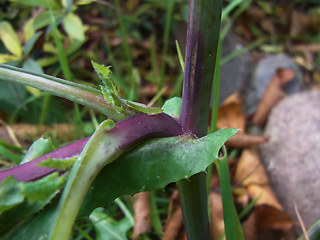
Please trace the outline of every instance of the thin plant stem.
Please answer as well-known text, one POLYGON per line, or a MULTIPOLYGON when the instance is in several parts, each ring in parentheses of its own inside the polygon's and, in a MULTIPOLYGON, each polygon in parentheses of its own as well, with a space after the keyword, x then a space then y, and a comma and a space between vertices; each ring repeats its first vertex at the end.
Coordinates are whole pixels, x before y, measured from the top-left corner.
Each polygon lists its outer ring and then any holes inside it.
POLYGON ((151 36, 150 41, 151 45, 150 50, 151 66, 154 79, 153 78, 153 82, 159 83, 159 74, 157 66, 156 51, 156 45, 155 36, 154 32, 151 36))
POLYGON ((132 58, 128 41, 128 36, 126 28, 122 14, 119 0, 115 0, 115 6, 118 19, 121 33, 122 41, 124 49, 124 52, 129 65, 130 83, 130 90, 128 98, 130 100, 134 100, 135 96, 135 92, 136 88, 135 80, 133 71, 134 67, 133 66, 133 62, 132 58))
POLYGON ((178 42, 176 39, 176 47, 177 51, 180 64, 183 72, 184 72, 185 68, 185 65, 183 57, 181 53, 180 47, 178 42))
POLYGON ((134 217, 133 215, 122 200, 120 199, 122 198, 116 198, 118 199, 114 199, 116 200, 114 201, 122 211, 126 217, 127 217, 132 225, 134 224, 134 217))
MULTIPOLYGON (((214 133, 217 129, 218 110, 219 106, 219 100, 220 80, 220 65, 221 51, 221 47, 222 41, 220 36, 219 38, 218 47, 215 68, 213 83, 213 103, 211 116, 211 120, 208 133, 214 133)), ((213 166, 214 165, 210 165, 207 170, 207 193, 209 197, 210 189, 210 184, 212 176, 213 166)))
POLYGON ((169 98, 173 97, 174 96, 181 96, 181 93, 183 81, 184 76, 182 72, 178 77, 177 81, 174 87, 169 96, 169 98))
POLYGON ((174 7, 175 1, 173 0, 169 0, 167 6, 167 11, 165 24, 164 35, 163 43, 164 43, 162 54, 162 60, 160 74, 160 80, 158 83, 158 90, 161 89, 164 83, 165 79, 166 62, 166 58, 168 50, 169 40, 170 28, 172 20, 172 15, 174 7))
MULTIPOLYGON (((65 77, 68 81, 72 81, 72 76, 71 71, 69 67, 67 56, 66 56, 62 41, 61 40, 57 26, 56 21, 54 17, 51 8, 50 10, 50 14, 51 24, 53 31, 53 35, 56 46, 58 50, 58 54, 60 65, 62 69, 62 71, 65 77)), ((75 120, 78 124, 76 125, 80 127, 83 125, 82 120, 80 114, 79 105, 76 103, 74 103, 75 116, 75 120)))
POLYGON ((43 97, 43 101, 42 103, 40 117, 39 121, 39 125, 43 125, 45 122, 46 118, 49 108, 50 101, 51 99, 51 95, 46 95, 43 97))
POLYGON ((151 191, 150 194, 149 198, 151 211, 150 217, 151 219, 152 225, 157 235, 162 236, 163 234, 162 225, 159 213, 157 206, 155 194, 155 191, 151 191))
POLYGON ((213 83, 214 83, 213 90, 214 91, 213 98, 213 104, 212 108, 211 121, 209 131, 209 133, 212 133, 216 131, 217 129, 218 109, 219 107, 219 100, 220 80, 220 63, 221 49, 221 45, 222 43, 221 38, 219 39, 217 57, 215 67, 215 69, 213 83))
POLYGON ((223 157, 214 161, 218 172, 221 184, 222 202, 223 208, 223 212, 225 228, 225 235, 227 240, 244 240, 241 226, 232 198, 232 194, 230 180, 228 165, 228 160, 227 151, 224 145, 222 149, 223 157))

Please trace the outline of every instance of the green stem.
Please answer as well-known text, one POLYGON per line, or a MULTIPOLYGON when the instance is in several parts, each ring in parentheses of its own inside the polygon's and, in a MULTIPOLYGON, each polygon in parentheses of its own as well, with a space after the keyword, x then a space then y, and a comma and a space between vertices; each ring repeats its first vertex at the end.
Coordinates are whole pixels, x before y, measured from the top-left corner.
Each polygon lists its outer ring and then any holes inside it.
POLYGON ((39 89, 67 99, 89 107, 94 109, 104 114, 117 121, 125 118, 131 115, 127 115, 119 112, 114 109, 113 106, 108 103, 101 94, 101 92, 95 89, 65 80, 48 76, 49 75, 35 73, 22 69, 6 65, 0 64, 0 80, 10 81, 29 86, 34 87, 39 89))
POLYGON ((221 46, 221 42, 222 44, 221 38, 219 39, 217 57, 215 66, 214 79, 213 78, 214 85, 213 89, 214 93, 214 99, 212 109, 211 122, 209 130, 209 133, 212 133, 216 131, 217 129, 218 107, 219 109, 219 100, 220 80, 220 66, 221 46))
POLYGON ((164 44, 162 52, 162 60, 160 74, 160 80, 158 83, 158 90, 159 92, 164 83, 165 77, 166 64, 166 60, 165 60, 168 50, 169 41, 170 27, 172 19, 172 15, 174 7, 175 1, 173 0, 169 0, 167 6, 167 10, 165 26, 164 33, 164 38, 163 40, 164 44))
MULTIPOLYGON (((199 137, 206 135, 208 130, 209 105, 211 97, 212 81, 214 73, 218 44, 221 16, 222 4, 222 0, 191 0, 189 7, 189 20, 188 25, 185 70, 181 111, 179 119, 182 126, 187 132, 191 132, 199 137)), ((205 240, 210 239, 210 232, 208 216, 206 185, 206 174, 200 173, 187 180, 182 180, 178 182, 178 186, 181 202, 183 216, 187 234, 189 240, 205 240)))
POLYGON ((218 172, 221 184, 222 201, 223 207, 223 212, 225 228, 225 234, 227 240, 244 240, 241 226, 237 212, 233 202, 229 173, 228 160, 227 151, 224 145, 222 149, 223 153, 223 158, 215 160, 215 164, 218 172))
POLYGON ((126 56, 127 60, 129 64, 130 78, 130 90, 128 98, 130 100, 134 100, 135 96, 136 85, 135 82, 134 73, 133 60, 131 54, 129 45, 128 41, 128 37, 127 30, 125 25, 124 20, 122 16, 121 9, 120 5, 119 0, 115 0, 115 5, 119 23, 120 27, 121 35, 123 43, 124 48, 124 52, 126 56))

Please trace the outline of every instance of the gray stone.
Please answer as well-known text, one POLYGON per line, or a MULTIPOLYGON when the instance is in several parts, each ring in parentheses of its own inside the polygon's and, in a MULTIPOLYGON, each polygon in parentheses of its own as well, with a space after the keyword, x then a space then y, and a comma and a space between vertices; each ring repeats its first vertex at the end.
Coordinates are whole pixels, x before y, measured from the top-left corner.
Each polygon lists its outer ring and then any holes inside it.
POLYGON ((278 104, 272 111, 265 130, 265 135, 271 136, 269 142, 260 147, 261 158, 269 175, 273 187, 280 201, 289 212, 292 218, 296 220, 296 214, 294 210, 294 203, 295 201, 303 221, 309 227, 316 219, 320 218, 320 139, 320 90, 297 94, 287 97, 278 104))
POLYGON ((276 70, 280 68, 287 68, 295 70, 296 74, 295 78, 284 86, 284 91, 289 95, 300 91, 300 84, 299 82, 302 77, 301 71, 291 58, 285 55, 280 54, 278 55, 271 55, 261 60, 258 64, 253 73, 248 87, 246 88, 244 101, 243 106, 243 110, 246 115, 252 115, 256 110, 258 106, 259 102, 263 95, 267 86, 269 83, 276 70))
MULTIPOLYGON (((240 55, 239 55, 222 65, 220 69, 220 80, 219 99, 219 103, 222 104, 225 99, 234 93, 242 90, 245 82, 249 77, 254 68, 255 65, 252 60, 249 52, 246 52, 240 55)), ((240 43, 232 32, 229 32, 223 42, 222 47, 221 58, 222 60, 230 54, 238 50, 241 50, 244 46, 240 43)))

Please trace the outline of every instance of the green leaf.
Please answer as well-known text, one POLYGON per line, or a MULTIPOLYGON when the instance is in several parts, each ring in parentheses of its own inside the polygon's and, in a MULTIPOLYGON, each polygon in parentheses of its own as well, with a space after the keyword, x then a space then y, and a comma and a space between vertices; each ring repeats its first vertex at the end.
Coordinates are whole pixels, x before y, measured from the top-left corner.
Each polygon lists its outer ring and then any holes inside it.
POLYGON ((237 129, 221 129, 216 132, 199 139, 195 139, 188 135, 176 137, 159 139, 149 140, 142 144, 137 148, 121 156, 118 160, 107 166, 101 171, 89 190, 80 211, 79 216, 88 215, 91 211, 97 207, 103 206, 116 198, 125 194, 133 195, 138 192, 147 191, 164 188, 168 184, 183 179, 187 179, 196 173, 205 171, 208 165, 213 162, 217 158, 219 150, 226 140, 227 140, 237 132, 237 129))
POLYGON ((76 15, 72 13, 69 13, 63 20, 64 29, 65 29, 68 34, 69 35, 74 38, 80 41, 83 41, 85 38, 84 30, 82 22, 80 18, 76 15))
POLYGON ((2 145, 0 145, 0 156, 2 156, 17 164, 19 164, 23 156, 19 152, 18 154, 11 151, 6 148, 2 145))
MULTIPOLYGON (((219 150, 225 141, 235 134, 239 130, 233 129, 223 129, 199 139, 195 139, 190 135, 169 138, 155 139, 147 141, 123 155, 117 160, 103 168, 91 186, 80 209, 79 216, 88 215, 97 207, 105 206, 116 198, 125 194, 134 194, 138 192, 164 188, 168 184, 183 179, 187 179, 194 174, 205 171, 208 166, 218 157, 219 150)), ((56 206, 51 205, 48 209, 42 211, 37 215, 19 226, 16 232, 8 233, 7 239, 37 239, 41 236, 48 236, 49 228, 53 222, 53 218, 56 206)), ((99 157, 99 150, 96 156, 90 160, 99 157)), ((96 163, 91 161, 93 167, 96 163)), ((94 141, 100 142, 101 138, 94 141)), ((88 181, 83 179, 84 183, 88 181)), ((93 145, 98 143, 92 142, 93 145)), ((92 168, 88 165, 87 168, 92 168)))
POLYGON ((22 49, 21 44, 17 35, 9 22, 3 21, 1 22, 0 23, 0 38, 5 46, 8 50, 10 52, 14 55, 20 58, 21 56, 22 58, 22 49))
MULTIPOLYGON (((9 198, 4 195, 0 194, 0 205, 3 206, 2 201, 6 204, 10 206, 10 208, 7 207, 4 212, 0 213, 0 233, 3 234, 7 230, 12 231, 14 230, 13 225, 24 219, 32 214, 37 212, 42 209, 50 203, 59 192, 59 190, 64 184, 65 180, 65 176, 61 176, 61 178, 57 172, 50 175, 45 178, 29 183, 19 182, 11 176, 4 180, 2 184, 6 181, 10 181, 10 184, 6 184, 7 189, 9 186, 11 191, 7 194, 11 197, 9 198), (15 201, 9 201, 14 198, 15 198, 15 201)), ((10 237, 6 238, 2 236, 1 239, 13 239, 10 237)), ((38 239, 39 234, 37 238, 31 237, 27 239, 38 239)), ((0 189, 4 189, 1 186, 0 189)), ((48 228, 45 225, 44 228, 48 228)), ((33 236, 36 233, 32 233, 33 236)), ((23 237, 19 239, 25 239, 23 237)), ((50 222, 47 223, 49 226, 50 222)), ((31 223, 33 220, 31 218, 31 223)), ((39 218, 42 219, 42 216, 39 218)))
POLYGON ((218 172, 221 184, 222 201, 223 207, 223 214, 224 218, 225 230, 226 239, 239 240, 244 240, 244 239, 240 222, 232 197, 232 191, 230 181, 228 162, 227 152, 225 147, 223 147, 223 151, 224 155, 221 159, 217 159, 214 161, 218 172))
POLYGON ((24 198, 25 197, 21 194, 20 189, 18 185, 19 181, 15 178, 11 176, 8 176, 0 185, 0 214, 3 212, 12 208, 23 202, 24 198))
POLYGON ((178 97, 173 97, 165 102, 162 108, 164 112, 174 118, 179 118, 180 111, 182 102, 182 99, 178 97))
POLYGON ((119 112, 123 112, 126 110, 125 109, 122 102, 120 97, 118 88, 114 82, 110 79, 109 75, 111 72, 110 68, 112 67, 110 66, 106 66, 98 64, 92 61, 92 66, 93 64, 94 69, 98 75, 98 76, 102 82, 102 85, 100 85, 101 90, 104 97, 108 103, 112 104, 115 109, 119 112))
POLYGON ((120 96, 119 90, 117 86, 111 79, 109 75, 111 72, 110 68, 112 67, 110 66, 106 66, 98 64, 92 61, 92 64, 101 81, 103 85, 100 85, 102 93, 107 102, 108 102, 113 105, 113 106, 117 111, 122 113, 127 112, 133 112, 138 113, 140 112, 148 114, 157 114, 162 112, 161 108, 150 107, 144 104, 123 99, 120 96))
POLYGON ((52 168, 63 170, 66 170, 72 167, 77 159, 77 157, 74 157, 65 159, 61 159, 51 158, 49 157, 48 159, 39 163, 38 166, 40 166, 52 168))
MULTIPOLYGON (((61 2, 64 8, 69 12, 71 9, 73 2, 73 0, 61 0, 61 2)), ((78 5, 78 2, 77 3, 78 5)))
POLYGON ((44 155, 54 150, 52 142, 50 138, 45 138, 41 137, 41 138, 33 142, 32 144, 25 155, 20 164, 26 163, 36 158, 44 155))
POLYGON ((21 58, 19 57, 14 55, 6 54, 0 54, 0 64, 3 63, 7 63, 13 61, 17 61, 21 58))
POLYGON ((41 35, 42 33, 42 31, 40 31, 34 34, 32 34, 32 35, 27 41, 27 42, 24 47, 23 51, 23 55, 26 56, 28 55, 34 46, 34 45, 41 35))
POLYGON ((43 201, 45 200, 56 193, 60 188, 64 186, 66 181, 66 177, 64 175, 59 177, 59 172, 55 172, 37 181, 31 182, 29 182, 21 184, 21 190, 24 196, 28 199, 31 204, 35 202, 36 201, 43 201))
POLYGON ((37 73, 43 73, 43 70, 41 66, 34 60, 30 58, 23 63, 23 68, 30 71, 37 73))
MULTIPOLYGON (((23 28, 24 34, 26 41, 29 41, 36 33, 36 31, 42 28, 49 26, 51 22, 50 15, 50 11, 44 11, 27 21, 23 28)), ((63 12, 58 10, 57 11, 53 11, 54 18, 57 19, 63 16, 63 12)))
MULTIPOLYGON (((31 71, 37 73, 43 73, 43 70, 41 66, 34 60, 30 58, 23 63, 23 68, 31 71)), ((28 86, 25 86, 25 87, 29 93, 30 92, 36 98, 41 96, 41 91, 39 89, 28 86)))
POLYGON ((4 110, 9 113, 13 113, 24 101, 27 97, 27 92, 24 86, 15 83, 3 81, 0 80, 0 109, 4 110))
POLYGON ((37 7, 41 7, 55 9, 60 8, 60 6, 59 1, 55 0, 44 0, 38 1, 40 0, 11 0, 9 1, 14 2, 22 4, 28 6, 37 7))
POLYGON ((126 234, 129 229, 133 227, 133 225, 128 218, 125 218, 119 221, 117 221, 112 218, 105 213, 104 213, 102 208, 97 208, 90 214, 89 218, 91 222, 92 222, 97 233, 97 240, 126 240, 127 238, 126 234))

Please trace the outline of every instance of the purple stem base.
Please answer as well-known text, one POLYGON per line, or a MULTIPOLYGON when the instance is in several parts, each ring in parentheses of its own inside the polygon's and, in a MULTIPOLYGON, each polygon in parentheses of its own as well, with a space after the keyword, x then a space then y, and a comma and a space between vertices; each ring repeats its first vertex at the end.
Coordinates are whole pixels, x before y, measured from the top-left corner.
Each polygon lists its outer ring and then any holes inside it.
MULTIPOLYGON (((107 132, 108 134, 117 135, 124 131, 126 132, 126 137, 124 138, 120 148, 123 148, 149 138, 174 136, 183 135, 184 132, 180 124, 173 118, 166 114, 162 113, 155 115, 149 115, 140 113, 120 121, 116 123, 116 127, 107 132)), ((0 174, 0 183, 7 177, 11 175, 23 182, 34 181, 56 171, 58 169, 36 166, 41 162, 49 158, 49 157, 54 158, 61 159, 79 156, 88 141, 89 141, 90 137, 75 142, 57 150, 35 159, 27 163, 1 171, 0 174)))

